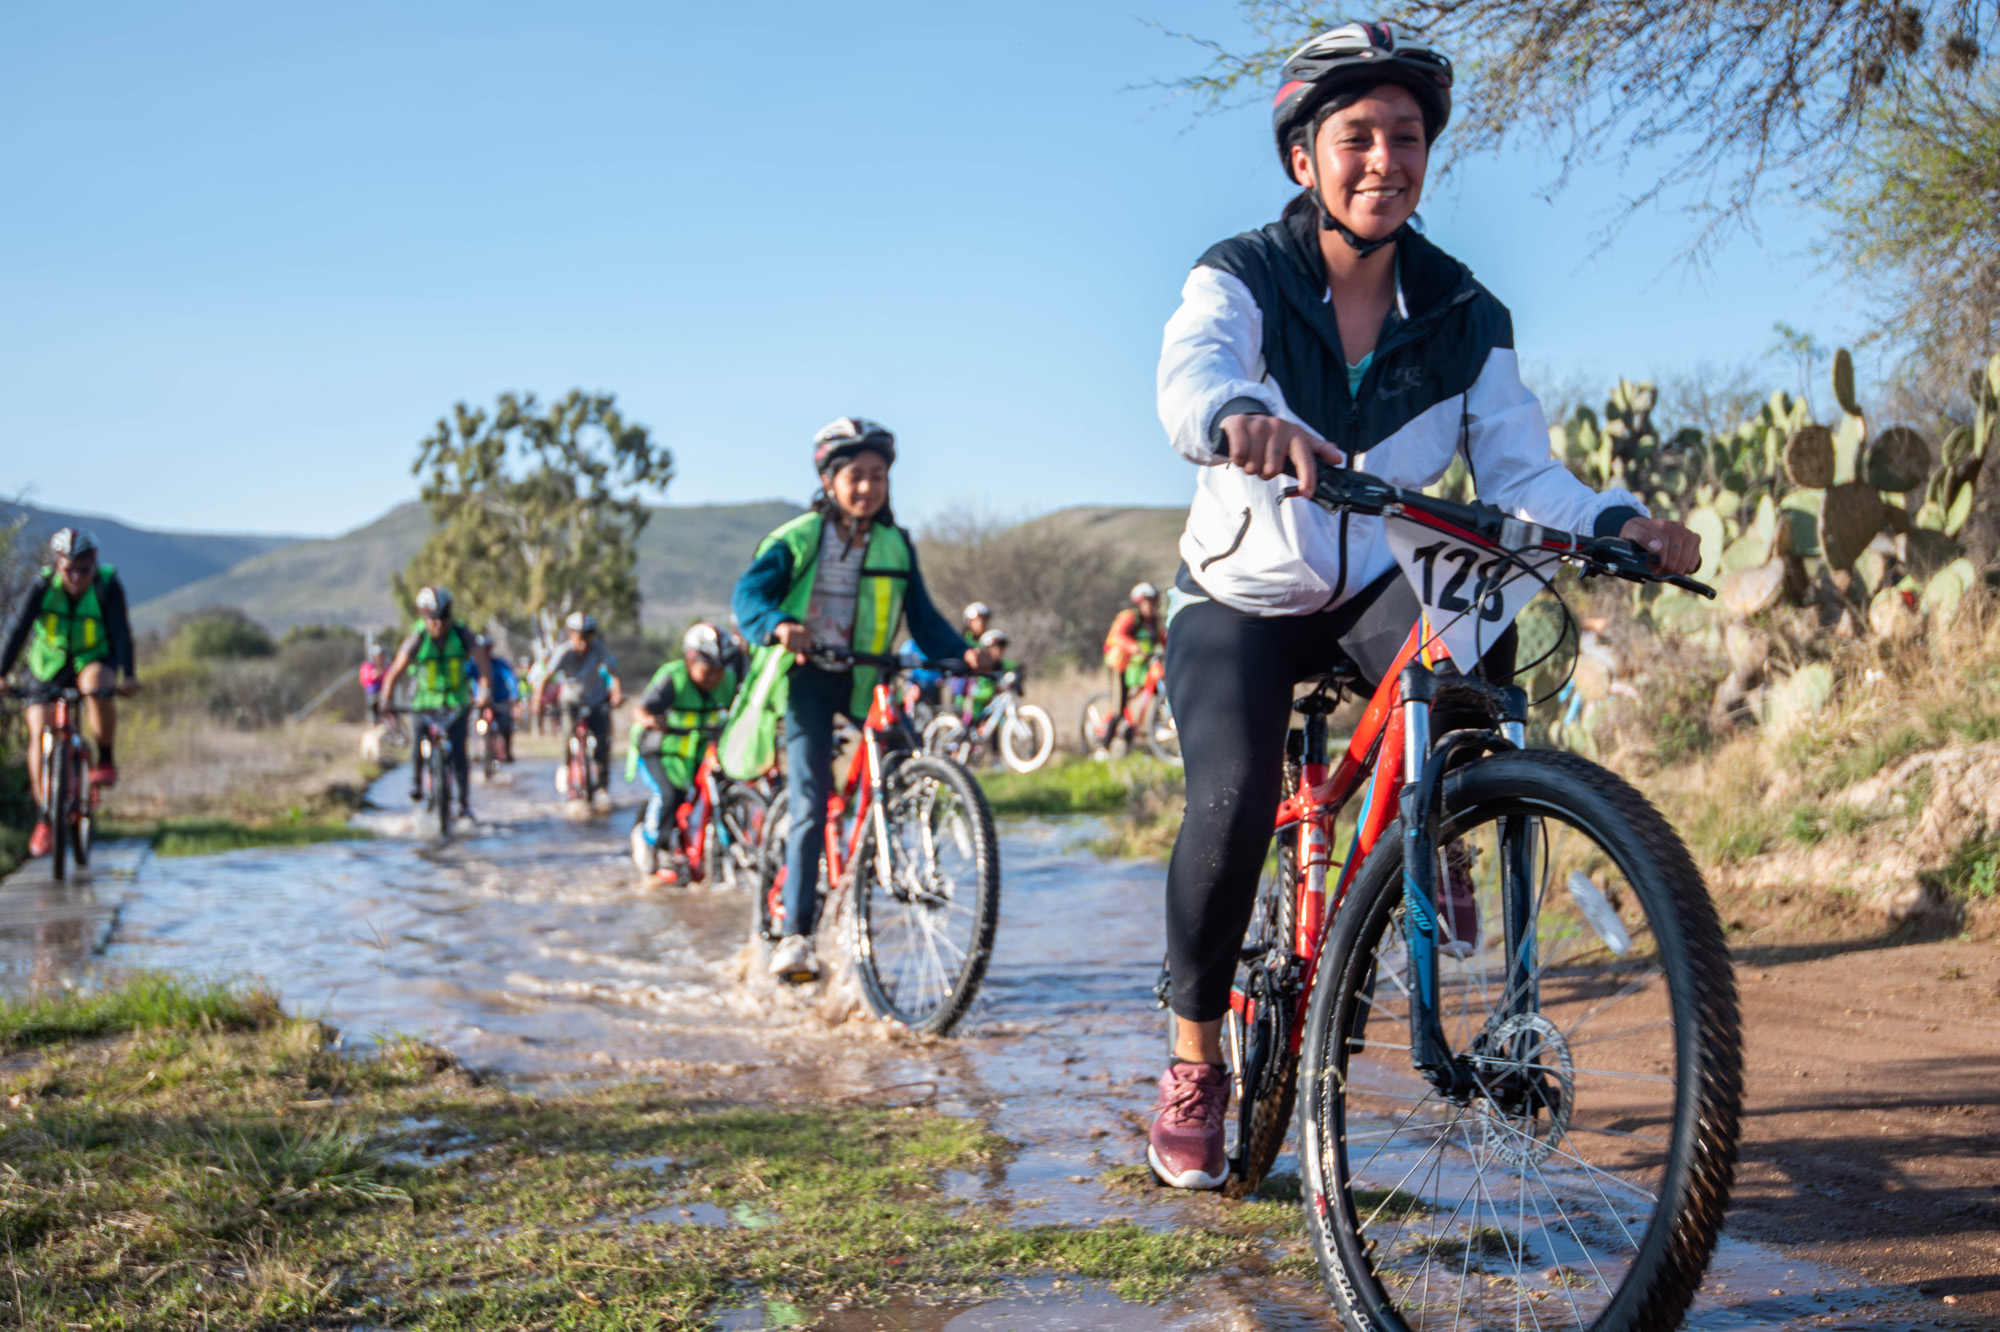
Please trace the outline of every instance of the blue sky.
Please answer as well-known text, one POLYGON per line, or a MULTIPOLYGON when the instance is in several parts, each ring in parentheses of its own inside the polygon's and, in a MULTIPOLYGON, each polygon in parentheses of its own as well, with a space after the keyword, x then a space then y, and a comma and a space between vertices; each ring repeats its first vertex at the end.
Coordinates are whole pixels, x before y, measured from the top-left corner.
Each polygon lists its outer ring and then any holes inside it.
MULTIPOLYGON (((415 495, 414 444, 455 400, 485 402, 504 389, 607 388, 676 452, 675 503, 805 496, 811 431, 848 411, 876 416, 902 436, 896 504, 907 520, 963 504, 1011 515, 1081 503, 1183 503, 1193 481, 1165 444, 1151 402, 1159 334, 1189 263, 1212 241, 1269 220, 1287 197, 1261 106, 1209 117, 1130 86, 1198 69, 1199 54, 1141 21, 1234 37, 1232 4, 1139 0, 1130 8, 1025 1, 973 8, 930 3, 340 6, 55 4, 17 0, 0 14, 0 345, 0 491, 158 527, 331 533, 415 495)), ((1700 276, 1667 265, 1687 233, 1677 215, 1636 217, 1605 254, 1589 257, 1607 202, 1647 182, 1596 169, 1547 202, 1548 162, 1526 150, 1467 163, 1426 200, 1428 231, 1512 306, 1523 360, 1545 376, 1651 374, 1756 360, 1779 318, 1833 341, 1863 326, 1844 286, 1813 268, 1813 217, 1773 210, 1700 276)))

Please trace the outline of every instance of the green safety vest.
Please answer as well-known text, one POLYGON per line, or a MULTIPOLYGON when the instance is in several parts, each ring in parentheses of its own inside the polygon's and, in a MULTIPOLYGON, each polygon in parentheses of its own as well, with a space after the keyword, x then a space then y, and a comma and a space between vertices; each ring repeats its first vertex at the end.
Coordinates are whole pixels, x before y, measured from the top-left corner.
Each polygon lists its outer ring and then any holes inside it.
POLYGON ((471 697, 471 669, 467 630, 461 622, 452 622, 442 640, 432 638, 421 620, 413 627, 419 642, 410 668, 413 685, 410 707, 422 711, 451 711, 467 706, 471 697))
POLYGON ((109 656, 110 646, 99 594, 115 574, 114 566, 100 566, 95 580, 74 603, 51 567, 41 568, 40 575, 47 583, 34 625, 27 657, 28 670, 38 681, 50 682, 68 666, 78 669, 109 656))
MULTIPOLYGON (((713 693, 703 693, 691 680, 685 660, 674 660, 663 665, 648 683, 646 694, 655 693, 665 681, 673 681, 673 693, 661 722, 660 758, 670 785, 686 790, 703 748, 720 729, 740 684, 735 670, 726 668, 713 693)), ((627 781, 637 777, 640 743, 650 728, 638 722, 629 734, 627 781)))
MULTIPOLYGON (((765 644, 753 653, 742 706, 735 708, 717 746, 724 771, 737 780, 755 780, 774 766, 776 727, 788 704, 788 677, 794 655, 776 644, 765 644)), ((902 616, 903 601, 912 567, 912 551, 905 533, 891 524, 872 525, 860 572, 852 647, 856 652, 886 653, 902 616)), ((781 526, 761 542, 757 552, 760 557, 775 544, 783 544, 792 554, 793 583, 780 603, 783 614, 804 623, 815 577, 824 516, 810 512, 781 526)), ((866 714, 878 669, 856 666, 848 713, 858 719, 866 714)))

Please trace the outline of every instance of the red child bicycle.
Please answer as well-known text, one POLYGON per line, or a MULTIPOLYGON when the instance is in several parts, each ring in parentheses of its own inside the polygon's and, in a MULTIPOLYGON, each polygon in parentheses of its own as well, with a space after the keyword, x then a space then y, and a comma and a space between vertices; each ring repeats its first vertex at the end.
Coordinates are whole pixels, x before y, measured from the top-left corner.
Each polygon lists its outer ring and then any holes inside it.
POLYGON ((70 687, 58 692, 48 706, 48 719, 41 736, 42 816, 52 831, 51 874, 58 882, 67 878, 67 862, 72 856, 78 868, 88 867, 99 793, 90 778, 89 752, 78 725, 78 709, 84 697, 110 698, 118 691, 113 686, 91 691, 70 687))
POLYGON ((1122 711, 1115 707, 1113 694, 1108 691, 1093 694, 1084 705, 1080 729, 1085 754, 1108 755, 1121 727, 1133 738, 1143 737, 1149 750, 1158 758, 1177 766, 1182 762, 1179 735, 1164 686, 1165 658, 1154 657, 1139 688, 1132 691, 1122 711))
POLYGON ((1577 755, 1526 748, 1527 694, 1458 672, 1450 657, 1475 661, 1561 561, 1595 574, 1709 590, 1656 572, 1632 543, 1547 531, 1487 507, 1450 504, 1344 469, 1326 469, 1313 499, 1327 508, 1386 517, 1398 559, 1427 611, 1333 762, 1326 728, 1354 670, 1337 663, 1293 705, 1303 724, 1289 736, 1273 866, 1261 885, 1225 1022, 1225 1047, 1237 1102, 1233 1189, 1253 1189, 1277 1158, 1296 1099, 1304 1206, 1327 1289, 1351 1329, 1433 1332, 1472 1327, 1664 1329, 1678 1324, 1707 1266, 1731 1187, 1740 1109, 1740 1041, 1734 987, 1719 924, 1699 874, 1671 827, 1631 785, 1577 755), (1345 855, 1336 856, 1337 820, 1355 794, 1362 796, 1345 855))
MULTIPOLYGON (((902 658, 817 647, 808 655, 826 664, 875 666, 881 670, 861 732, 861 746, 842 785, 829 795, 819 925, 843 930, 864 997, 877 1017, 925 1034, 948 1033, 972 1003, 988 964, 997 922, 1000 886, 999 856, 991 809, 975 777, 948 757, 920 752, 920 741, 902 708, 893 675, 909 666, 902 658)), ((766 824, 762 891, 756 895, 756 935, 768 942, 785 934, 783 897, 789 813, 778 809, 766 824)), ((928 662, 923 668, 962 675, 968 670, 961 662, 928 662)))

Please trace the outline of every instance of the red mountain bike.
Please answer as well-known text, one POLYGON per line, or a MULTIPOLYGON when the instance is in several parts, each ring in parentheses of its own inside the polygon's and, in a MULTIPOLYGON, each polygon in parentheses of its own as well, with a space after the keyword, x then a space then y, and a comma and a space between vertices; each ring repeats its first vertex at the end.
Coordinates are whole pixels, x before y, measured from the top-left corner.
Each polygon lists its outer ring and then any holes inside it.
POLYGON ((715 745, 709 743, 682 805, 665 813, 679 833, 679 862, 672 870, 662 869, 665 848, 648 845, 644 838, 645 808, 641 809, 628 838, 635 865, 644 874, 672 875, 671 881, 703 882, 725 889, 761 884, 763 831, 769 815, 769 799, 756 785, 736 782, 723 773, 715 745))
POLYGON ((89 750, 80 732, 77 713, 84 697, 109 698, 118 692, 114 686, 87 692, 72 686, 61 691, 50 701, 47 723, 42 733, 40 756, 43 797, 42 815, 52 831, 51 874, 59 882, 67 877, 67 861, 72 855, 78 868, 88 867, 98 795, 90 777, 89 750))
POLYGON ((1574 754, 1526 748, 1527 694, 1459 673, 1439 639, 1469 616, 1491 643, 1559 562, 1637 582, 1662 581, 1710 594, 1689 579, 1660 576, 1632 543, 1547 531, 1487 507, 1449 504, 1346 469, 1325 469, 1313 499, 1327 509, 1388 517, 1391 542, 1427 613, 1365 709, 1338 763, 1330 762, 1326 724, 1353 669, 1329 670, 1294 707, 1304 724, 1289 737, 1273 869, 1261 886, 1225 1022, 1225 1047, 1238 1101, 1233 1188, 1253 1188, 1277 1157, 1296 1096, 1304 1204, 1327 1290, 1355 1332, 1561 1326, 1612 1332, 1677 1327, 1707 1267, 1733 1180, 1741 1089, 1739 1017, 1722 931, 1699 874, 1670 825, 1622 779, 1574 754), (1364 789, 1351 843, 1335 874, 1336 817, 1364 789))
POLYGON ((1139 688, 1132 691, 1123 711, 1116 708, 1112 692, 1100 692, 1087 698, 1079 727, 1085 754, 1108 754, 1120 724, 1135 738, 1143 736, 1149 749, 1157 758, 1178 766, 1182 762, 1178 732, 1164 686, 1165 662, 1163 656, 1154 657, 1139 688))
MULTIPOLYGON (((988 963, 996 927, 1000 888, 999 857, 992 813, 979 783, 963 766, 944 756, 923 753, 893 684, 893 674, 909 665, 900 658, 819 647, 807 655, 827 664, 876 666, 881 672, 861 734, 862 749, 850 765, 844 785, 828 797, 828 826, 822 865, 821 923, 852 922, 846 933, 864 997, 877 1017, 926 1034, 948 1033, 972 1003, 988 963)), ((755 932, 765 941, 785 933, 783 896, 789 812, 776 809, 764 834, 764 889, 757 894, 755 932)), ((963 662, 926 662, 922 668, 948 674, 968 673, 963 662)))

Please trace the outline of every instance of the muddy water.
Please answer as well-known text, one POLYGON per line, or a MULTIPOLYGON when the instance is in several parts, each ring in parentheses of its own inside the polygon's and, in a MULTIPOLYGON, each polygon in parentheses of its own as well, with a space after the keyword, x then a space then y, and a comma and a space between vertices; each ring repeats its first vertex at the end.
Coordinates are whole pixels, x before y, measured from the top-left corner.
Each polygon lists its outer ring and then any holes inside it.
MULTIPOLYGON (((1158 865, 1102 863, 1083 848, 1087 825, 1012 824, 1003 831, 1004 903, 993 964, 980 998, 953 1041, 917 1043, 860 1020, 831 1025, 823 1009, 742 979, 749 903, 732 894, 645 887, 624 859, 635 794, 618 782, 610 815, 566 817, 547 763, 528 763, 474 794, 478 824, 446 846, 419 832, 397 771, 376 785, 371 841, 167 860, 107 847, 89 874, 57 887, 39 861, 0 886, 0 983, 19 990, 135 965, 268 979, 300 1011, 322 1014, 356 1043, 396 1034, 421 1035, 452 1048, 465 1061, 525 1082, 632 1075, 670 1077, 694 1094, 861 1097, 891 1104, 925 1101, 986 1118, 1022 1148, 1000 1173, 948 1180, 951 1190, 1008 1204, 1024 1219, 1088 1223, 1115 1216, 1158 1227, 1199 1219, 1221 1203, 1212 1198, 1106 1192, 1094 1179, 1107 1166, 1143 1159, 1144 1119, 1164 1050, 1164 1022, 1149 993, 1161 953, 1158 865)), ((1173 1307, 1126 1307, 1100 1291, 1040 1287, 977 1305, 839 1313, 823 1325, 847 1329, 1330 1327, 1310 1289, 1236 1276, 1210 1282, 1173 1307)), ((1753 1328, 1904 1328, 1930 1326, 1902 1292, 1868 1288, 1845 1274, 1744 1243, 1726 1242, 1689 1326, 1711 1332, 1753 1328)), ((785 1315, 755 1308, 729 1312, 723 1325, 756 1328, 785 1315)))

